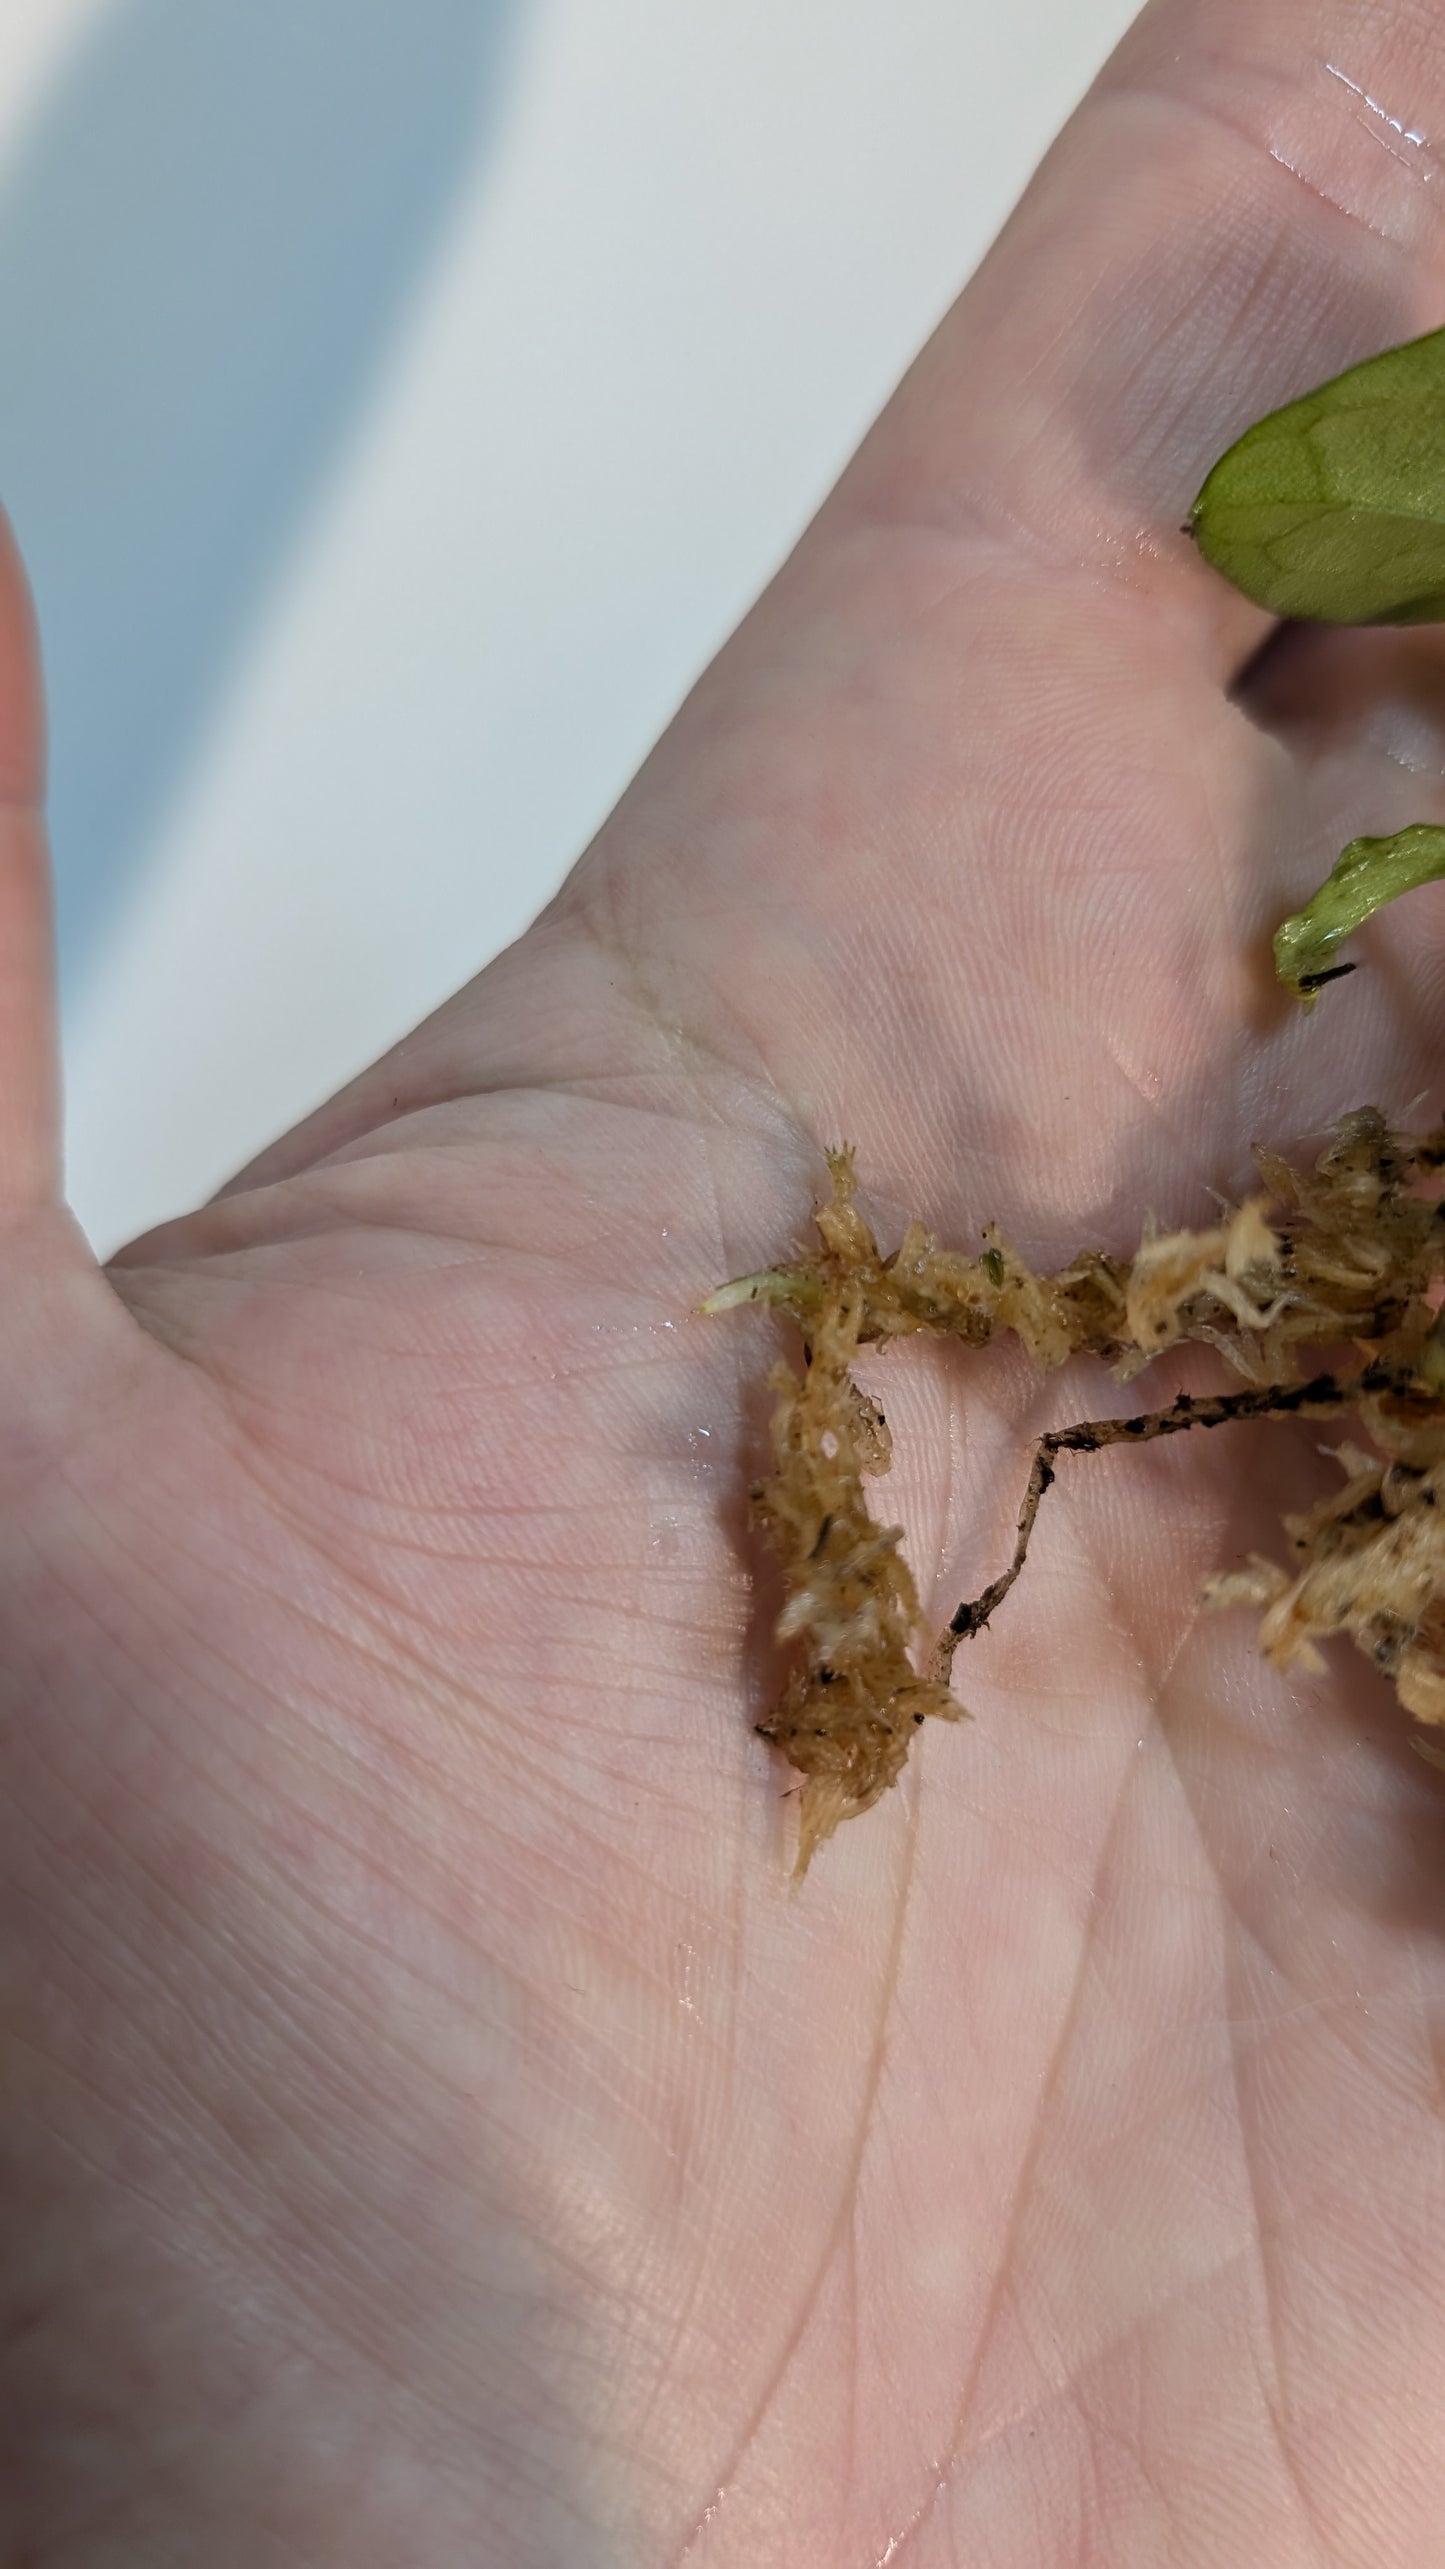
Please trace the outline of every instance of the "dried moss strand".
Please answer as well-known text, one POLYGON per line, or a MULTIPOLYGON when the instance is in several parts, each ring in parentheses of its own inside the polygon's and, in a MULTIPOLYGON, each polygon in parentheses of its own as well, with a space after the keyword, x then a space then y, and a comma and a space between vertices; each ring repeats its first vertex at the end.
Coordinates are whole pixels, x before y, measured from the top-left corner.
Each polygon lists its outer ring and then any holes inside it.
POLYGON ((1087 1421, 1047 1433, 1038 1441, 1018 1522, 1015 1552, 1006 1570, 975 1599, 958 1606, 938 1647, 938 1674, 946 1676, 959 1640, 971 1638, 984 1628, 1023 1570, 1041 1501, 1055 1478, 1055 1458, 1065 1451, 1094 1452, 1113 1444, 1142 1444, 1167 1435, 1249 1419, 1352 1406, 1363 1396, 1408 1388, 1408 1379, 1393 1368, 1377 1365, 1350 1379, 1322 1373, 1303 1383, 1258 1387, 1218 1396, 1193 1396, 1181 1393, 1167 1409, 1132 1417, 1087 1421))
POLYGON ((1209 1603, 1262 1610, 1261 1645, 1277 1666, 1310 1661, 1315 1639, 1341 1631, 1392 1677, 1404 1710, 1445 1733, 1445 1320, 1436 1309, 1445 1268, 1445 1203, 1422 1183, 1445 1164, 1445 1126, 1419 1137, 1396 1130, 1377 1108, 1340 1118, 1312 1170, 1296 1170, 1274 1150, 1256 1152, 1263 1189, 1203 1231, 1146 1231, 1132 1260, 1086 1250, 1057 1275, 1035 1275, 991 1227, 981 1257, 943 1247, 916 1221, 889 1257, 858 1207, 851 1152, 830 1153, 831 1200, 814 1211, 820 1247, 717 1289, 706 1310, 768 1305, 799 1325, 804 1371, 778 1371, 772 1470, 755 1492, 758 1521, 779 1553, 785 1596, 777 1633, 795 1655, 783 1697, 762 1729, 803 1776, 798 1868, 842 1820, 869 1808, 897 1779, 928 1716, 959 1717, 946 1683, 958 1641, 987 1623, 1019 1574, 1058 1455, 1246 1418, 1358 1410, 1374 1454, 1342 1447, 1346 1492, 1287 1524, 1291 1570, 1258 1558, 1209 1582, 1209 1603), (889 1466, 889 1436, 881 1409, 852 1380, 859 1349, 920 1331, 979 1345, 1009 1329, 1043 1369, 1085 1350, 1113 1365, 1122 1381, 1185 1340, 1215 1346, 1246 1387, 1132 1419, 1091 1420, 1050 1432, 1034 1451, 1012 1564, 982 1596, 959 1610, 924 1674, 915 1663, 922 1636, 917 1597, 897 1530, 878 1525, 863 1485, 889 1466), (1354 1371, 1296 1379, 1304 1349, 1316 1366, 1353 1341, 1354 1371))

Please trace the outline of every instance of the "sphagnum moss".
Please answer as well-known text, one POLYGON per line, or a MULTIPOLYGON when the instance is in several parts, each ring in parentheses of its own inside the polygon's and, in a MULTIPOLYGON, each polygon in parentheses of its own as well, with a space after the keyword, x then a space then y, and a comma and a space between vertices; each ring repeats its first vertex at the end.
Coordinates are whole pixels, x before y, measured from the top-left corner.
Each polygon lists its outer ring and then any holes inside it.
POLYGON ((1445 1343, 1436 1309, 1445 1275, 1445 1127, 1411 1138, 1369 1108, 1344 1118, 1311 1170, 1298 1171, 1274 1151, 1256 1152, 1262 1189, 1209 1230, 1146 1234, 1130 1261, 1086 1250, 1053 1276, 1035 1275, 995 1229, 978 1258, 944 1248, 916 1221, 887 1255, 857 1205, 852 1153, 830 1154, 831 1195, 815 1212, 818 1250, 718 1289, 702 1307, 713 1314, 760 1302, 788 1316, 801 1332, 804 1366, 776 1369, 772 1468, 753 1490, 754 1515, 781 1563, 785 1594, 777 1635, 796 1655, 782 1698, 759 1727, 802 1778, 796 1876, 842 1821, 865 1812, 898 1779, 922 1722, 962 1717, 950 1683, 959 1643, 981 1630, 1022 1571, 1035 1517, 1062 1455, 1264 1417, 1354 1417, 1368 1444, 1339 1447, 1345 1486, 1309 1513, 1285 1520, 1288 1566, 1260 1559, 1206 1583, 1207 1603, 1262 1608, 1261 1645, 1277 1666, 1314 1662, 1318 1639, 1345 1632, 1390 1677, 1411 1720, 1445 1735, 1445 1343), (941 1635, 926 1631, 899 1530, 874 1518, 865 1491, 892 1460, 886 1418, 850 1370, 860 1348, 927 1333, 978 1347, 1011 1330, 1042 1369, 1090 1352, 1128 1380, 1183 1341, 1207 1343, 1234 1374, 1236 1386, 1131 1415, 1065 1425, 1040 1439, 1029 1473, 1012 1560, 979 1598, 961 1605, 941 1635))

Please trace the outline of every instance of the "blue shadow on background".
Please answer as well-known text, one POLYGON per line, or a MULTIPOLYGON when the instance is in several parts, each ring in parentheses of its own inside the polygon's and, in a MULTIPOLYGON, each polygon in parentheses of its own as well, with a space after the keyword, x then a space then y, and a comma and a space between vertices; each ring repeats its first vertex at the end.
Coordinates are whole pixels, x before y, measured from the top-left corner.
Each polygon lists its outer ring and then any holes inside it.
POLYGON ((519 0, 118 0, 64 70, 0 190, 0 495, 12 516, 37 596, 51 697, 51 795, 63 976, 70 990, 93 958, 254 615, 356 414, 454 197, 474 174, 506 66, 519 0))

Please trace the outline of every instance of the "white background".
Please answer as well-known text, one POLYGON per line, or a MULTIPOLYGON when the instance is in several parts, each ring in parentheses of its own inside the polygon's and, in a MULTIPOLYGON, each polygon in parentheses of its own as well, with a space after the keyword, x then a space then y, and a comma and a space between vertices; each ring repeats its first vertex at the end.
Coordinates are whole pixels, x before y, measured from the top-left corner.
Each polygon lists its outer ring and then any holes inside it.
POLYGON ((101 1250, 208 1191, 515 936, 571 863, 682 694, 794 538, 891 385, 977 260, 1044 147, 1129 20, 1131 0, 6 0, 0 20, 0 486, 32 569, 52 682, 53 803, 62 932, 72 1200, 101 1250))

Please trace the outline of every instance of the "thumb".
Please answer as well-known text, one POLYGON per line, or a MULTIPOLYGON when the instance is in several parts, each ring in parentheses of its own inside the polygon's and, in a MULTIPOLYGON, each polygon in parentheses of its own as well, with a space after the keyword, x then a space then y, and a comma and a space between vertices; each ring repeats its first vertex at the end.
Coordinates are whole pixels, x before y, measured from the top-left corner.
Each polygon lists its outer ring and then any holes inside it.
POLYGON ((57 1204, 60 1187, 60 1084, 50 876, 42 808, 44 777, 44 716, 37 633, 26 579, 9 523, 0 516, 0 1233, 57 1204))

